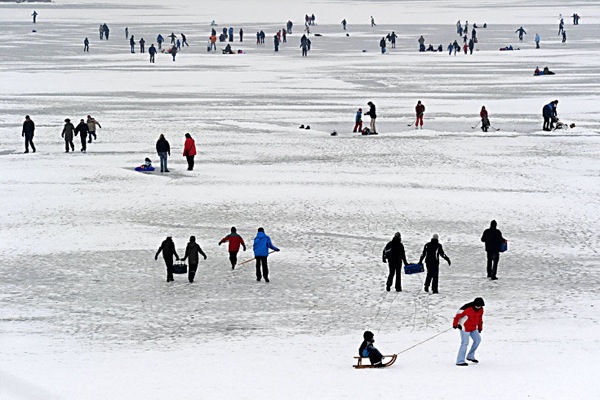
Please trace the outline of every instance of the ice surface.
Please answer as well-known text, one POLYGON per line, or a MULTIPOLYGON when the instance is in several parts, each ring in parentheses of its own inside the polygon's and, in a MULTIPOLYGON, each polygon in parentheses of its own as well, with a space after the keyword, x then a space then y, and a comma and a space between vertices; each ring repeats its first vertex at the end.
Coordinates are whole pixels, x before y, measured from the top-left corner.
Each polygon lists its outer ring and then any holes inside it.
MULTIPOLYGON (((0 5, 0 51, 0 399, 220 399, 416 397, 455 399, 474 389, 478 398, 589 399, 599 392, 598 290, 600 141, 598 29, 600 6, 591 2, 520 2, 378 1, 325 2, 221 1, 208 6, 186 0, 169 6, 164 1, 124 2, 106 1, 0 5), (450 327, 455 309, 479 295, 487 302, 480 364, 464 370, 453 367, 459 336, 452 330, 403 354, 392 368, 382 371, 355 371, 350 366, 365 329, 373 330, 383 353, 397 353, 450 327), (380 253, 395 231, 401 231, 410 263, 417 261, 424 243, 437 232, 453 266, 441 265, 440 294, 432 297, 421 290, 423 275, 402 276, 404 292, 385 293, 386 267, 380 253), (283 251, 270 257, 271 284, 255 282, 252 262, 230 271, 226 247, 216 245, 233 224, 249 244, 261 225, 283 251), (208 256, 191 286, 182 275, 167 286, 163 263, 152 258, 165 235, 172 234, 181 256, 189 235, 195 235, 208 256), (416 52, 419 34, 436 46, 454 41, 456 20, 490 24, 479 31, 480 45, 472 56, 416 52), (145 54, 130 54, 123 27, 150 45, 158 34, 185 33, 190 43, 172 63, 170 56, 159 53, 151 66, 145 54), (65 154, 60 134, 65 117, 75 122, 91 113, 103 126, 87 154, 65 154), (509 251, 501 256, 498 282, 485 280, 485 254, 479 237, 493 217, 509 242, 509 251), (222 26, 244 27, 243 55, 206 54, 206 40, 212 18, 222 26), (153 145, 161 132, 171 142, 170 175, 134 173, 147 155, 158 165, 153 145), (351 135, 355 110, 371 99, 378 107, 379 137, 351 135), (557 97, 560 117, 576 129, 542 133, 541 106, 557 97), (299 45, 304 13, 317 15, 309 58, 301 59, 299 45), (36 154, 22 154, 21 124, 26 113, 36 122, 36 154), (194 172, 186 171, 181 149, 186 131, 196 139, 199 152, 194 172), (272 36, 289 18, 296 24, 279 54, 273 53, 272 36), (397 48, 379 55, 378 40, 393 29, 399 36, 397 48), (424 130, 410 128, 417 99, 427 106, 424 130), (484 104, 497 131, 472 129, 484 104), (559 13, 565 15, 569 41, 563 45, 556 34, 559 13), (96 28, 104 21, 111 27, 110 41, 99 41, 96 28), (532 77, 535 66, 549 66, 556 76, 532 77), (263 28, 268 35, 265 46, 256 46, 253 34, 263 28), (514 31, 522 24, 529 33, 521 44, 514 31), (575 11, 583 16, 576 28, 568 17, 575 11), (509 43, 522 49, 511 53, 497 50, 509 43), (534 50, 534 33, 542 35, 542 49, 534 50), (345 17, 349 23, 348 38, 338 23, 345 17), (31 8, 38 10, 38 24, 30 24, 31 8), (90 54, 82 53, 84 37, 90 38, 90 54), (379 26, 367 26, 372 14, 379 26)), ((239 260, 252 258, 250 249, 239 260)))

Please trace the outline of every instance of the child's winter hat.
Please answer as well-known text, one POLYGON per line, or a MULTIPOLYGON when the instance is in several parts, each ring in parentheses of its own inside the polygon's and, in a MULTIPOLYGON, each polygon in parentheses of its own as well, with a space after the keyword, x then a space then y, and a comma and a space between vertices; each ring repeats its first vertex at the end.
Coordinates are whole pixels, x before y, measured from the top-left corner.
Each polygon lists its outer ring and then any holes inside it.
POLYGON ((370 341, 371 340, 374 338, 374 334, 370 331, 365 331, 363 335, 364 340, 370 341))
POLYGON ((473 304, 476 306, 482 307, 486 305, 485 304, 483 298, 479 297, 477 298, 475 298, 473 304))

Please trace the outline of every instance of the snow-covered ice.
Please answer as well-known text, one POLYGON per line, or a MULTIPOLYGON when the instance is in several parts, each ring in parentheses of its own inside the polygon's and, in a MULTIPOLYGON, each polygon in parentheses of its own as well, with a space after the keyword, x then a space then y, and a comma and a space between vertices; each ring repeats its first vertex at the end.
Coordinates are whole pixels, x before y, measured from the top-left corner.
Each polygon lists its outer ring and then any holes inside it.
POLYGON ((0 220, 0 399, 355 399, 378 396, 453 399, 470 394, 482 399, 592 399, 600 393, 598 324, 600 203, 600 54, 597 36, 600 26, 600 6, 595 2, 539 2, 363 1, 327 2, 223 1, 214 3, 104 0, 95 2, 57 1, 51 4, 0 4, 0 220), (351 365, 365 329, 373 330, 383 353, 397 353, 449 328, 456 309, 479 295, 487 301, 479 364, 462 370, 453 366, 460 338, 453 330, 401 354, 395 365, 387 370, 354 370, 351 365), (416 262, 431 234, 438 233, 453 266, 441 265, 439 296, 422 292, 422 275, 402 276, 404 292, 385 292, 386 265, 381 262, 381 250, 396 230, 401 232, 409 261, 416 262), (230 271, 226 247, 216 245, 234 224, 250 246, 239 260, 251 258, 251 240, 260 225, 282 251, 269 257, 272 283, 256 282, 252 262, 230 271), (170 233, 181 256, 190 235, 195 235, 207 255, 192 285, 181 275, 167 285, 163 262, 152 259, 160 243, 170 233), (454 41, 457 19, 489 25, 478 30, 479 46, 472 56, 416 52, 420 34, 436 47, 454 41), (66 154, 60 134, 65 117, 75 122, 91 113, 103 126, 87 154, 66 154), (190 44, 173 60, 159 53, 153 66, 145 54, 130 54, 124 27, 149 47, 158 34, 185 33, 190 44), (479 236, 493 218, 509 241, 509 251, 501 255, 498 282, 485 279, 485 253, 479 236), (247 53, 229 56, 205 52, 212 19, 221 27, 245 28, 245 42, 232 44, 247 53), (133 169, 149 156, 158 167, 154 144, 162 132, 171 143, 170 175, 136 173, 133 169), (363 137, 351 133, 355 111, 370 100, 377 104, 379 137, 363 137), (559 98, 559 117, 577 128, 543 133, 541 106, 559 98), (310 56, 301 59, 299 42, 304 13, 317 16, 310 56), (36 154, 22 154, 21 124, 26 113, 36 122, 36 154), (194 172, 187 172, 182 152, 184 133, 191 132, 199 149, 194 172), (273 52, 272 36, 290 18, 296 26, 278 55, 273 52), (379 55, 378 40, 393 29, 399 36, 396 49, 379 55), (410 128, 417 99, 426 104, 425 130, 410 128), (493 129, 486 134, 474 128, 482 104, 488 109, 493 129), (559 13, 565 16, 568 41, 564 45, 557 34, 559 13), (110 41, 98 40, 98 25, 105 22, 111 27, 110 41), (533 77, 534 67, 548 66, 556 76, 533 77), (255 31, 267 32, 266 45, 255 46, 255 31), (521 44, 514 32, 522 24, 529 34, 521 44), (90 38, 90 54, 82 53, 84 37, 90 38), (579 26, 571 25, 574 11, 583 16, 579 26), (540 51, 532 43, 536 32, 542 36, 540 51), (341 30, 341 19, 347 18, 349 37, 341 30), (497 51, 510 43, 521 51, 497 51), (30 22, 33 8, 39 13, 37 25, 30 22), (372 14, 379 25, 368 26, 372 14))

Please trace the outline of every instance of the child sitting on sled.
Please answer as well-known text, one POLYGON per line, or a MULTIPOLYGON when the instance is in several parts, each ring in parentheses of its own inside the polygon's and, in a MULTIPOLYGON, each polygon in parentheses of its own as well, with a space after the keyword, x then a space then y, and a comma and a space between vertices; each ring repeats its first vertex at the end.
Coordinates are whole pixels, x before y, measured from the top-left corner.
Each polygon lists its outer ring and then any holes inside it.
POLYGON ((359 357, 368 357, 372 365, 376 367, 383 367, 382 361, 383 357, 379 350, 374 347, 374 334, 369 331, 365 331, 363 335, 363 341, 359 349, 359 357))
POLYGON ((135 168, 136 171, 154 171, 155 168, 152 166, 151 161, 150 159, 146 157, 145 160, 144 164, 140 165, 140 166, 135 168))

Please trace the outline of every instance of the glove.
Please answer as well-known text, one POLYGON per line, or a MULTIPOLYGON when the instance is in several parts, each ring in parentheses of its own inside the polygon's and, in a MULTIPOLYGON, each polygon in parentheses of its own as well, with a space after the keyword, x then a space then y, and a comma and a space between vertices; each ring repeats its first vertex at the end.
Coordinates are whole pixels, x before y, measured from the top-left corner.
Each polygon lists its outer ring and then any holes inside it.
POLYGON ((482 331, 482 329, 479 329, 478 332, 481 333, 482 331))
POLYGON ((219 242, 218 245, 221 246, 222 242, 219 242))
POLYGON ((154 259, 155 259, 156 262, 158 259, 158 255, 156 255, 154 259))
POLYGON ((208 259, 207 258, 206 254, 205 256, 204 254, 204 260, 208 259))
POLYGON ((458 323, 457 328, 460 330, 462 330, 462 326, 459 324, 458 323))
POLYGON ((383 263, 387 263, 387 261, 385 257, 383 257, 382 260, 383 263))
POLYGON ((448 257, 447 261, 449 266, 451 266, 451 261, 448 257))
POLYGON ((274 251, 278 252, 281 250, 278 249, 274 251))

